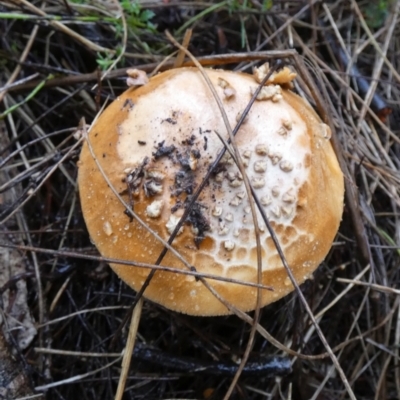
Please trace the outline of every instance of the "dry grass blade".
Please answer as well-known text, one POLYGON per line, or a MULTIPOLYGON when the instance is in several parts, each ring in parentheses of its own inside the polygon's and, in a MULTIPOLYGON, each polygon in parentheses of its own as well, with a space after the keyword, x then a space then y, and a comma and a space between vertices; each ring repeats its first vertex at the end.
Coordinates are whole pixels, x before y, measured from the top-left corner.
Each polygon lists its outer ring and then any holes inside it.
POLYGON ((124 352, 122 363, 122 367, 121 374, 119 379, 117 391, 115 396, 115 400, 121 400, 124 392, 127 378, 129 373, 129 369, 136 338, 141 315, 143 306, 143 297, 137 303, 133 311, 129 332, 124 352))

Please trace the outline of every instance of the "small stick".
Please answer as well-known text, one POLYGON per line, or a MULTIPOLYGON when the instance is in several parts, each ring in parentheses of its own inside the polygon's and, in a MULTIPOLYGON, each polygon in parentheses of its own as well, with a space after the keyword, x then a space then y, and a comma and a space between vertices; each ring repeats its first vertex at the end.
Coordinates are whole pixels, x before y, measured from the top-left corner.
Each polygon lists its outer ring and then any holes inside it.
MULTIPOLYGON (((64 33, 88 48, 93 51, 110 53, 115 54, 115 50, 102 47, 97 45, 84 37, 84 36, 80 35, 68 27, 64 24, 58 21, 51 21, 50 19, 49 23, 52 27, 64 33)), ((32 12, 40 16, 45 17, 49 16, 42 10, 34 5, 30 2, 26 0, 16 0, 15 2, 18 6, 22 7, 26 7, 28 9, 32 12)))
MULTIPOLYGON (((179 50, 173 67, 175 68, 179 68, 182 67, 186 53, 182 50, 179 50)), ((182 46, 187 50, 191 39, 192 33, 192 29, 187 29, 184 36, 182 43, 182 46)))
MULTIPOLYGON (((273 51, 263 51, 246 53, 224 54, 200 57, 198 58, 198 62, 203 66, 213 66, 231 64, 248 61, 257 61, 268 57, 272 59, 274 58, 289 57, 297 53, 295 50, 288 50, 284 51, 278 50, 273 51)), ((94 72, 85 74, 73 75, 69 75, 62 78, 55 78, 46 82, 45 87, 55 87, 71 85, 79 83, 85 83, 98 80, 98 73, 96 69, 94 72)), ((34 80, 34 81, 14 87, 9 88, 9 92, 27 90, 36 87, 42 80, 34 80)), ((106 78, 111 79, 126 77, 129 67, 114 70, 109 72, 106 78)), ((151 72, 161 64, 159 62, 136 65, 135 68, 142 70, 146 72, 151 72)), ((162 65, 159 71, 167 70, 172 68, 174 64, 174 60, 170 60, 162 65)), ((190 60, 184 62, 181 66, 194 66, 194 63, 190 60)))
POLYGON ((129 330, 128 337, 124 352, 122 363, 122 368, 120 376, 116 395, 115 396, 115 400, 121 400, 125 389, 126 381, 128 376, 130 364, 134 347, 138 328, 142 311, 143 305, 143 297, 141 297, 137 303, 133 311, 132 316, 131 322, 129 330))

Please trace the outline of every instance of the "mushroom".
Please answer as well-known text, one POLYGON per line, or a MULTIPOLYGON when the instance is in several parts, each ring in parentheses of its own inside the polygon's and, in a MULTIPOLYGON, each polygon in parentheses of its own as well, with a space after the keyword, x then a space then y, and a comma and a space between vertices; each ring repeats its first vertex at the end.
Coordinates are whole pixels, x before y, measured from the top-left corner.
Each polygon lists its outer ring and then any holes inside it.
MULTIPOLYGON (((80 156, 78 181, 83 214, 92 240, 103 256, 138 262, 154 263, 163 248, 162 244, 135 220, 131 220, 114 191, 118 192, 128 204, 132 203, 134 212, 166 241, 180 218, 191 195, 199 185, 222 146, 215 130, 227 139, 226 129, 215 101, 201 73, 196 68, 180 68, 161 73, 153 77, 144 86, 129 89, 114 101, 102 114, 91 129, 80 156)), ((343 177, 328 137, 324 133, 329 129, 305 100, 286 88, 271 84, 263 91, 269 95, 256 100, 235 138, 240 154, 245 156, 246 173, 274 230, 296 280, 300 284, 310 277, 329 251, 341 220, 344 190, 343 177)), ((172 245, 198 272, 257 283, 257 258, 252 216, 242 176, 230 156, 225 156, 198 199, 172 245)), ((145 297, 170 309, 188 314, 208 316, 229 314, 229 310, 192 276, 158 270, 145 292, 145 297)), ((237 115, 245 109, 258 83, 252 75, 227 71, 207 69, 207 73, 224 106, 231 126, 235 126, 237 115), (226 87, 231 89, 227 97, 226 87)), ((262 284, 272 286, 273 291, 261 290, 262 306, 278 300, 294 289, 287 275, 269 233, 257 211, 262 247, 262 284)), ((255 308, 257 291, 254 287, 208 279, 209 283, 228 301, 241 310, 248 311, 255 308)), ((151 270, 112 263, 111 268, 134 290, 140 289, 151 270)), ((161 265, 183 269, 187 267, 169 250, 161 265)))

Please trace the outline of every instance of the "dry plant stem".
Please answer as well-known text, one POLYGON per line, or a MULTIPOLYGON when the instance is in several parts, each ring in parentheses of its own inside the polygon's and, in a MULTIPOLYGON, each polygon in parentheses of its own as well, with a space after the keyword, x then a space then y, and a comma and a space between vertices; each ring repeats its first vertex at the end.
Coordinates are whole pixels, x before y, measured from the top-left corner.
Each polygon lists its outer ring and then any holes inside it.
POLYGON ((385 360, 384 364, 382 367, 378 382, 377 387, 376 393, 374 399, 375 400, 385 399, 388 398, 387 396, 386 377, 388 368, 391 361, 392 357, 390 354, 385 360))
MULTIPOLYGON (((60 242, 59 241, 58 248, 59 250, 63 248, 67 235, 66 233, 70 225, 74 215, 73 216, 75 209, 77 196, 76 195, 76 191, 75 189, 71 204, 67 219, 65 224, 64 227, 60 242)), ((58 262, 58 258, 55 258, 52 265, 51 272, 53 273, 56 268, 56 266, 58 262)), ((53 304, 55 302, 52 302, 52 306, 53 304)), ((51 286, 50 284, 49 289, 51 286)))
MULTIPOLYGON (((326 306, 320 311, 318 313, 315 317, 318 320, 331 308, 342 298, 354 287, 356 282, 364 276, 370 269, 370 265, 368 265, 354 278, 354 282, 353 280, 348 280, 349 285, 340 293, 326 306)), ((346 281, 344 280, 346 279, 342 280, 339 277, 336 281, 341 282, 346 281)))
MULTIPOLYGON (((356 315, 350 328, 346 336, 346 341, 348 341, 352 333, 356 326, 366 302, 367 302, 369 291, 367 291, 361 303, 356 315)), ((315 392, 311 400, 317 400, 319 395, 332 375, 334 371, 333 366, 331 366, 323 381, 321 383, 318 388, 315 392)), ((345 349, 344 347, 343 347, 337 357, 340 359, 345 349)), ((365 271, 370 270, 369 265, 362 273, 363 276, 365 271)), ((349 289, 353 285, 349 285, 345 290, 349 289)), ((335 299, 331 304, 337 300, 335 299)), ((353 385, 353 382, 350 383, 353 385)), ((321 313, 318 314, 321 315, 321 313)))
MULTIPOLYGON (((342 298, 355 286, 351 284, 349 284, 346 288, 333 299, 332 302, 325 307, 319 312, 315 315, 315 319, 319 322, 320 322, 326 312, 331 308, 342 298)), ((315 330, 315 326, 313 324, 308 330, 304 336, 303 342, 306 344, 312 336, 315 330)), ((357 275, 357 279, 360 279, 370 268, 370 266, 367 266, 366 268, 357 275)), ((340 348, 344 348, 344 346, 340 348)), ((336 346, 335 351, 337 348, 336 346)))
POLYGON ((58 169, 65 160, 69 158, 71 153, 82 144, 83 138, 80 139, 80 140, 76 142, 66 154, 52 167, 43 179, 35 188, 19 205, 19 207, 14 210, 7 215, 4 219, 0 221, 0 225, 4 223, 8 220, 22 208, 37 192, 45 183, 48 178, 58 169))
MULTIPOLYGON (((57 29, 79 42, 90 50, 98 52, 115 53, 115 50, 110 49, 99 46, 67 27, 63 24, 57 21, 51 21, 47 22, 56 29, 57 29)), ((35 6, 30 2, 26 0, 15 0, 14 3, 20 6, 24 6, 32 12, 43 17, 49 16, 43 11, 35 6)))
MULTIPOLYGON (((202 361, 192 357, 177 355, 170 353, 165 353, 143 344, 137 342, 133 356, 137 359, 159 365, 167 370, 172 368, 184 374, 189 372, 194 372, 201 374, 220 376, 229 376, 233 375, 238 366, 232 362, 210 361, 202 361)), ((260 375, 265 374, 264 377, 273 377, 280 373, 285 376, 290 373, 291 365, 289 360, 283 357, 267 356, 260 360, 253 362, 247 363, 244 373, 248 376, 260 375)), ((35 348, 35 351, 41 353, 47 353, 67 356, 78 357, 105 358, 103 357, 120 357, 121 353, 97 353, 73 351, 66 351, 59 349, 53 349, 49 350, 41 348, 35 348)))
POLYGON ((71 318, 77 316, 83 315, 89 313, 104 311, 126 310, 130 308, 126 306, 109 306, 105 307, 97 307, 92 309, 88 309, 77 311, 61 317, 48 321, 42 325, 37 328, 41 328, 45 326, 53 325, 71 318))
MULTIPOLYGON (((37 258, 36 253, 32 253, 32 259, 34 267, 34 271, 35 275, 37 292, 38 304, 39 323, 43 324, 44 320, 45 310, 45 305, 43 297, 43 291, 40 271, 39 264, 37 258)), ((20 212, 20 206, 16 207, 14 211, 10 213, 8 217, 0 221, 0 226, 4 224, 14 215, 16 215, 19 223, 22 227, 24 232, 29 232, 28 225, 25 218, 24 214, 20 212)), ((12 134, 15 139, 16 136, 16 128, 14 124, 14 120, 12 115, 8 115, 7 118, 11 128, 12 134)), ((23 152, 20 155, 26 169, 29 169, 30 165, 29 161, 23 152)), ((43 331, 39 331, 39 342, 42 347, 44 343, 43 331)), ((32 237, 28 234, 24 236, 28 242, 28 244, 32 245, 32 237)), ((40 363, 41 368, 43 371, 43 361, 41 358, 40 363)), ((5 106, 7 107, 7 98, 5 96, 4 101, 5 106)), ((17 148, 21 148, 20 142, 17 142, 17 148)))
MULTIPOLYGON (((179 50, 175 60, 173 68, 180 68, 182 65, 185 57, 185 53, 183 50, 179 50)), ((185 34, 182 43, 183 48, 188 49, 189 44, 192 36, 192 29, 187 29, 185 32, 185 34)))
MULTIPOLYGON (((78 258, 107 263, 119 263, 125 265, 131 265, 146 268, 165 269, 175 273, 184 273, 201 278, 205 274, 201 274, 191 271, 185 271, 148 264, 142 264, 122 261, 117 259, 110 259, 97 256, 90 256, 85 254, 47 249, 25 246, 15 245, 1 242, 0 246, 10 248, 38 253, 42 253, 70 258, 78 258)), ((306 360, 313 360, 322 359, 328 357, 329 353, 323 353, 315 355, 304 355, 293 350, 283 345, 268 333, 262 326, 258 325, 257 328, 259 334, 281 351, 298 358, 306 360)), ((380 323, 374 327, 351 339, 338 345, 333 349, 335 352, 352 343, 369 335, 386 324, 392 317, 397 308, 397 304, 380 323)), ((66 316, 60 317, 46 322, 42 325, 38 325, 38 328, 49 325, 55 324, 75 316, 96 311, 118 310, 121 309, 131 310, 131 307, 113 306, 93 309, 83 310, 72 313, 66 316)), ((244 312, 230 310, 250 325, 252 324, 252 318, 244 312)), ((222 279, 218 277, 208 276, 204 276, 208 279, 222 279)), ((245 283, 237 281, 232 283, 245 284, 245 283)), ((262 285, 260 288, 265 289, 262 285)))
POLYGON ((43 348, 35 347, 34 350, 37 353, 51 354, 56 355, 56 354, 77 357, 89 357, 102 358, 115 357, 119 358, 121 357, 121 353, 103 353, 87 352, 73 351, 54 349, 43 348))
MULTIPOLYGON (((273 51, 263 51, 247 53, 224 54, 200 57, 198 58, 198 62, 203 66, 216 66, 248 61, 258 61, 267 57, 272 58, 277 58, 282 57, 282 51, 277 50, 273 51)), ((66 86, 81 83, 85 83, 98 80, 98 72, 97 70, 91 73, 67 76, 63 78, 56 78, 46 81, 44 87, 53 87, 66 86)), ((43 80, 34 80, 34 81, 14 87, 9 88, 9 92, 26 90, 34 88, 43 80)), ((130 67, 110 71, 106 79, 111 79, 124 77, 128 74, 126 72, 130 67)), ((158 67, 161 63, 149 63, 135 66, 135 68, 142 70, 149 73, 158 67)), ((173 68, 175 60, 171 60, 168 62, 163 63, 163 67, 158 70, 162 71, 173 68)), ((183 62, 182 67, 190 66, 194 66, 194 63, 190 60, 183 62)), ((296 50, 286 50, 284 54, 296 54, 296 50)))
MULTIPOLYGON (((365 96, 365 100, 361 109, 358 123, 358 127, 360 130, 360 124, 364 119, 367 109, 371 102, 377 87, 379 78, 381 74, 384 61, 384 58, 380 55, 376 60, 373 73, 371 84, 369 90, 365 96)), ((382 53, 386 59, 388 49, 391 41, 393 37, 394 31, 398 20, 400 7, 400 1, 397 0, 393 13, 391 13, 388 19, 389 25, 387 32, 386 39, 382 47, 382 53)))
POLYGON ((107 369, 119 362, 120 358, 117 358, 117 359, 97 369, 84 374, 77 375, 70 378, 54 382, 48 384, 35 387, 36 392, 37 391, 45 391, 52 388, 64 385, 73 383, 95 375, 99 372, 103 370, 107 369))
MULTIPOLYGON (((60 107, 64 104, 66 103, 77 94, 83 91, 85 87, 85 85, 81 84, 83 85, 80 85, 71 92, 67 93, 65 97, 61 100, 50 107, 45 111, 37 118, 30 123, 27 127, 19 132, 18 137, 19 138, 21 138, 27 131, 31 129, 33 125, 37 126, 40 121, 42 121, 55 110, 60 107)), ((49 138, 51 134, 47 134, 41 137, 50 143, 51 143, 48 138, 49 138)), ((58 90, 62 91, 62 88, 58 88, 58 90)))
MULTIPOLYGON (((0 92, 7 92, 12 88, 30 81, 39 77, 39 73, 33 73, 33 74, 26 77, 22 78, 17 81, 14 80, 13 83, 4 85, 4 86, 0 88, 0 92)), ((21 66, 23 65, 21 62, 21 66)))
MULTIPOLYGON (((16 113, 27 123, 25 124, 29 125, 36 136, 44 138, 43 142, 43 146, 47 152, 55 151, 56 147, 39 125, 35 125, 33 120, 30 115, 21 108, 17 108, 16 113)), ((63 165, 59 165, 60 170, 71 184, 74 188, 76 186, 76 182, 70 175, 67 170, 63 165)), ((16 142, 16 146, 20 148, 22 146, 19 142, 19 138, 13 129, 13 138, 16 142)), ((20 153, 23 158, 25 163, 26 158, 24 153, 20 153)), ((9 94, 4 100, 5 102, 9 98, 11 98, 9 94)), ((14 104, 16 103, 14 100, 14 104)))
MULTIPOLYGON (((0 317, 1 321, 0 332, 0 397, 7 399, 13 399, 28 396, 34 396, 25 362, 21 362, 23 358, 20 347, 25 342, 24 346, 29 344, 35 336, 37 331, 34 327, 34 321, 31 319, 27 301, 27 284, 24 280, 27 275, 34 276, 34 273, 26 273, 27 264, 23 258, 24 253, 20 251, 1 249, 0 254, 0 317), (23 282, 17 282, 19 277, 23 282)), ((15 232, 6 234, 6 230, 15 225, 23 230, 25 219, 21 212, 8 224, 0 225, 0 232, 6 241, 11 241, 16 244, 23 243, 24 237, 15 232)), ((21 187, 18 185, 6 193, 0 193, 0 203, 4 204, 20 196, 21 187)), ((9 140, 4 121, 0 121, 0 146, 5 152, 9 146, 9 140)), ((15 167, 11 167, 10 170, 0 169, 0 182, 8 181, 15 172, 15 167)))
MULTIPOLYGON (((25 62, 26 59, 28 55, 35 40, 39 27, 38 25, 35 25, 30 35, 29 39, 21 56, 19 60, 19 64, 15 68, 5 85, 5 87, 13 83, 18 76, 22 68, 21 63, 25 62)), ((0 103, 2 102, 4 97, 7 93, 7 89, 3 90, 5 91, 0 92, 0 103)))
MULTIPOLYGON (((352 6, 356 13, 363 28, 370 38, 377 51, 378 51, 379 57, 377 58, 369 91, 367 93, 361 110, 357 127, 358 131, 361 129, 360 125, 364 119, 366 112, 378 83, 378 79, 381 73, 382 68, 384 61, 389 66, 392 72, 394 68, 387 58, 386 54, 397 22, 400 10, 400 0, 396 1, 393 12, 389 18, 391 18, 385 42, 383 46, 377 43, 364 19, 357 3, 355 0, 351 0, 352 6)), ((393 76, 396 76, 400 83, 400 77, 396 70, 393 76)))
MULTIPOLYGON (((6 118, 7 118, 8 123, 9 123, 12 136, 12 141, 14 142, 15 140, 15 146, 19 152, 19 155, 26 169, 27 168, 28 169, 30 165, 27 158, 25 154, 25 152, 21 151, 22 144, 21 146, 20 142, 17 139, 17 130, 14 122, 14 118, 12 114, 7 114, 6 118)), ((7 109, 9 105, 8 102, 8 97, 7 95, 4 99, 4 105, 6 109, 7 109)))
POLYGON ((324 10, 328 18, 336 37, 339 43, 341 48, 350 61, 351 57, 347 50, 346 46, 333 17, 331 13, 329 8, 325 2, 324 4, 322 4, 324 10))
MULTIPOLYGON (((21 172, 15 176, 7 182, 0 186, 0 193, 10 189, 12 187, 18 182, 27 176, 36 171, 41 167, 52 160, 57 153, 58 150, 62 148, 62 146, 72 138, 72 136, 70 136, 62 142, 53 150, 55 151, 49 150, 48 152, 49 154, 37 159, 31 159, 30 161, 31 163, 36 162, 35 164, 31 166, 27 165, 25 171, 21 172)), ((27 148, 33 143, 42 141, 44 139, 48 139, 47 138, 41 138, 31 141, 30 144, 21 146, 15 153, 22 153, 23 149, 27 148)), ((11 158, 7 157, 0 163, 0 168, 3 168, 4 166, 11 158)), ((7 213, 6 212, 0 213, 0 214, 0 216, 7 213)), ((75 182, 73 182, 73 187, 75 187, 75 182)))
POLYGON ((203 278, 242 285, 245 286, 257 288, 264 290, 273 290, 272 287, 261 284, 246 282, 232 278, 228 278, 206 273, 200 273, 192 269, 184 270, 170 267, 138 262, 128 261, 112 258, 108 258, 100 256, 95 256, 62 250, 57 250, 47 249, 30 246, 20 246, 9 244, 4 242, 0 242, 0 247, 13 248, 25 251, 47 254, 59 257, 76 258, 86 260, 101 262, 109 264, 117 264, 142 268, 159 270, 168 271, 172 273, 178 273, 189 276, 192 276, 199 279, 203 278))
POLYGON ((367 342, 380 350, 385 353, 391 356, 392 357, 396 357, 396 354, 387 347, 387 346, 377 342, 369 338, 367 338, 366 341, 367 342))
MULTIPOLYGON (((373 333, 377 331, 381 328, 384 327, 392 320, 395 313, 399 306, 400 302, 400 297, 398 296, 397 296, 391 309, 383 319, 376 326, 372 327, 368 330, 363 332, 364 333, 359 333, 359 335, 342 343, 334 348, 335 351, 340 349, 348 345, 356 340, 361 340, 368 337, 369 336, 373 333)), ((367 297, 367 295, 364 296, 367 297)), ((365 340, 368 341, 368 339, 365 340)))
MULTIPOLYGON (((328 65, 318 58, 311 52, 306 44, 302 40, 296 33, 295 37, 298 43, 301 47, 303 51, 309 58, 313 60, 324 69, 330 72, 332 77, 341 85, 348 88, 348 82, 339 76, 341 75, 336 74, 330 69, 328 65)), ((379 116, 375 114, 372 109, 367 109, 368 114, 379 127, 381 129, 390 137, 390 139, 400 144, 400 139, 380 120, 379 116)), ((353 97, 362 104, 363 100, 361 96, 353 90, 349 88, 353 97)), ((340 119, 339 114, 337 117, 339 121, 340 119)), ((327 101, 330 97, 326 97, 327 101)), ((330 108, 333 110, 335 108, 330 108)))
MULTIPOLYGON (((371 146, 375 149, 379 149, 382 155, 374 155, 376 160, 369 163, 363 159, 355 158, 350 154, 345 154, 348 160, 353 159, 357 165, 364 165, 369 169, 360 169, 361 174, 365 174, 375 181, 375 185, 380 187, 387 195, 399 204, 399 198, 397 194, 393 189, 398 186, 398 181, 396 178, 398 174, 397 168, 393 163, 389 157, 388 151, 380 144, 380 137, 374 128, 374 125, 365 123, 363 129, 367 142, 372 141, 371 146), (377 167, 375 163, 381 164, 380 158, 384 159, 390 168, 389 170, 377 167), (382 175, 389 178, 394 182, 390 183, 382 182, 376 174, 382 175), (375 178, 369 171, 374 171, 375 178)), ((347 87, 346 82, 338 75, 329 69, 329 67, 309 51, 308 47, 303 44, 300 38, 296 38, 305 52, 323 68, 328 70, 340 86, 347 87)), ((379 119, 370 109, 368 109, 369 115, 373 120, 386 135, 387 139, 396 143, 400 143, 399 138, 384 124, 379 119)), ((356 229, 356 233, 357 243, 360 249, 364 248, 360 244, 364 243, 366 249, 369 253, 369 246, 368 241, 363 239, 367 234, 363 226, 365 221, 361 220, 360 229, 356 229)), ((352 207, 359 208, 358 194, 356 200, 347 203, 352 207)), ((352 91, 353 97, 362 104, 362 100, 358 94, 352 91)), ((357 191, 356 187, 350 181, 345 183, 349 186, 351 190, 357 191)), ((343 117, 337 114, 335 109, 331 109, 336 113, 335 120, 340 122, 343 117)), ((363 214, 363 219, 367 217, 365 213, 365 206, 364 210, 360 210, 363 214)), ((369 202, 372 200, 373 192, 371 191, 369 198, 369 202)), ((348 116, 350 124, 352 124, 352 118, 348 116)), ((356 216, 353 211, 352 215, 353 221, 356 216)), ((360 143, 353 143, 360 148, 360 143)), ((351 195, 348 190, 346 196, 351 195)), ((355 132, 356 127, 352 125, 355 132)), ((369 185, 365 183, 366 188, 369 185)), ((358 224, 353 223, 355 227, 358 224)))
POLYGON ((158 73, 162 70, 164 65, 174 59, 174 58, 178 53, 178 51, 175 51, 173 52, 164 58, 164 60, 159 63, 155 66, 155 68, 150 71, 145 70, 148 72, 149 77, 155 76, 158 73))
POLYGON ((400 295, 400 290, 394 288, 376 284, 372 283, 359 281, 357 278, 351 279, 341 278, 337 278, 337 282, 349 283, 353 285, 365 286, 377 291, 384 293, 398 295, 400 295))
MULTIPOLYGON (((370 89, 370 80, 367 80, 359 70, 354 60, 355 56, 351 57, 348 53, 344 45, 338 46, 335 39, 327 30, 323 29, 322 31, 322 36, 327 43, 327 45, 332 54, 335 59, 332 61, 337 61, 338 69, 342 68, 354 81, 355 79, 357 89, 360 96, 365 96, 370 89)), ((385 122, 388 115, 392 112, 392 108, 388 106, 387 102, 381 97, 379 93, 375 91, 371 99, 370 106, 373 111, 378 115, 381 121, 385 122)), ((342 45, 343 40, 339 33, 332 16, 331 15, 328 7, 324 3, 324 8, 330 17, 331 24, 335 31, 337 40, 342 45)), ((364 47, 365 43, 363 43, 354 54, 359 54, 364 47)), ((318 25, 325 28, 326 26, 320 18, 318 21, 318 25)), ((366 108, 366 112, 370 112, 368 108, 366 108)), ((351 92, 347 93, 350 97, 351 92)))
MULTIPOLYGON (((371 369, 372 364, 377 360, 378 354, 374 354, 371 358, 368 354, 371 352, 371 345, 366 345, 368 346, 363 345, 363 351, 360 356, 358 361, 354 368, 352 378, 352 383, 355 383, 360 377, 367 369, 371 369)), ((343 400, 346 398, 342 395, 339 400, 343 400)))
MULTIPOLYGON (((357 187, 348 168, 343 156, 340 151, 339 163, 345 176, 345 196, 347 201, 346 203, 349 209, 352 222, 361 260, 366 265, 373 263, 368 242, 368 236, 363 221, 359 204, 359 195, 357 187)), ((332 135, 332 141, 334 149, 339 151, 340 147, 339 141, 335 135, 332 135)))
POLYGON ((126 381, 128 376, 130 364, 135 343, 136 337, 141 315, 142 310, 143 306, 143 297, 137 303, 133 311, 127 341, 124 352, 123 357, 122 364, 122 368, 119 380, 117 391, 115 396, 115 400, 121 400, 125 389, 126 381))
POLYGON ((57 292, 55 296, 50 305, 49 309, 49 313, 52 313, 57 305, 62 295, 65 291, 71 280, 74 274, 71 274, 65 281, 57 292))
MULTIPOLYGON (((355 329, 359 332, 358 323, 361 316, 362 309, 369 307, 368 303, 371 290, 367 289, 364 294, 358 310, 356 315, 354 316, 349 333, 355 329)), ((353 385, 357 378, 356 377, 362 367, 362 357, 360 357, 357 364, 354 368, 350 377, 350 381, 352 385, 353 385)), ((361 348, 363 346, 365 359, 369 360, 368 359, 368 352, 366 351, 366 347, 364 341, 361 342, 361 348)), ((345 395, 343 392, 339 400, 344 399, 345 395)))
MULTIPOLYGON (((251 186, 240 156, 234 137, 234 135, 225 114, 225 124, 229 127, 228 131, 229 137, 234 153, 235 162, 239 169, 244 179, 244 183, 246 188, 246 192, 250 201, 251 210, 255 234, 257 250, 257 283, 260 284, 262 280, 262 259, 261 250, 260 233, 255 206, 254 200, 251 195, 254 192, 251 186)), ((256 307, 250 333, 244 354, 243 354, 241 362, 233 379, 229 388, 224 397, 225 400, 229 399, 237 383, 249 357, 254 341, 257 326, 259 322, 261 303, 261 295, 259 287, 257 291, 256 307)), ((222 112, 224 108, 213 86, 213 93, 215 98, 221 104, 218 104, 222 112)), ((259 86, 262 88, 268 79, 267 75, 259 86)), ((210 78, 203 72, 204 77, 210 78)), ((208 85, 213 85, 210 81, 208 85)))
POLYGON ((268 36, 266 40, 261 43, 256 49, 258 51, 262 49, 283 31, 292 24, 294 20, 298 19, 302 14, 306 13, 308 9, 312 8, 315 4, 319 2, 321 0, 309 0, 307 5, 300 9, 296 14, 289 18, 277 29, 270 35, 268 36))

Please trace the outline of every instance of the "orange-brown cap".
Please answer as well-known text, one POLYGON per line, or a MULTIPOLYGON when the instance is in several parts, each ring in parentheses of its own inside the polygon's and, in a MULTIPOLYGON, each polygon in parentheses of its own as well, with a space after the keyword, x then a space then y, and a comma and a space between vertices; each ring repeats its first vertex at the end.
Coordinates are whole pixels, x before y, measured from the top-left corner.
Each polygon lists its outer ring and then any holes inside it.
MULTIPOLYGON (((82 208, 91 239, 105 257, 153 264, 163 248, 162 244, 135 220, 131 220, 100 170, 98 163, 115 191, 128 203, 133 202, 135 213, 166 241, 186 207, 188 198, 198 186, 223 146, 215 131, 228 140, 226 128, 216 103, 200 72, 193 68, 182 68, 160 73, 143 86, 129 89, 114 101, 102 114, 89 132, 90 151, 88 143, 84 143, 79 164, 79 185, 82 208)), ((322 122, 307 102, 291 91, 269 83, 261 92, 236 136, 236 142, 250 181, 276 233, 290 267, 299 284, 308 279, 327 254, 339 227, 343 208, 343 177, 329 140, 329 127, 322 122)), ((172 245, 197 271, 255 283, 257 279, 257 263, 255 237, 249 203, 242 176, 230 155, 225 155, 203 191, 179 234, 172 245)), ((157 271, 144 296, 173 310, 195 315, 221 315, 229 313, 228 309, 192 276, 162 271, 157 271)), ((232 128, 259 84, 252 75, 219 70, 206 70, 222 101, 232 128)), ((291 292, 293 288, 259 212, 258 219, 261 229, 263 284, 273 287, 273 291, 262 290, 262 305, 268 304, 291 292)), ((240 309, 246 311, 254 309, 256 304, 256 289, 238 284, 209 280, 210 284, 227 300, 240 309)), ((138 291, 151 270, 112 263, 113 270, 132 288, 138 291)), ((161 265, 187 269, 169 250, 161 265)))

